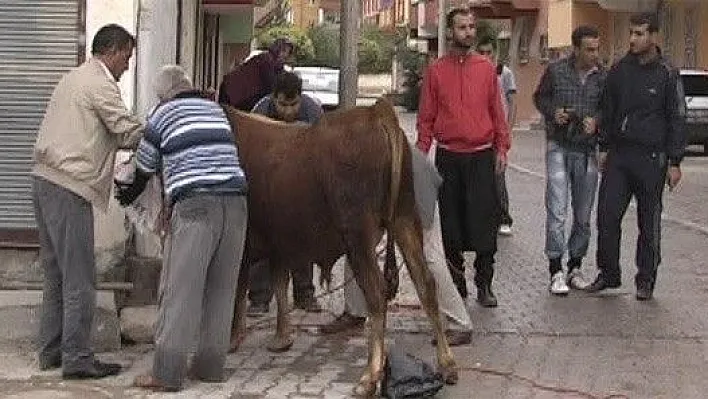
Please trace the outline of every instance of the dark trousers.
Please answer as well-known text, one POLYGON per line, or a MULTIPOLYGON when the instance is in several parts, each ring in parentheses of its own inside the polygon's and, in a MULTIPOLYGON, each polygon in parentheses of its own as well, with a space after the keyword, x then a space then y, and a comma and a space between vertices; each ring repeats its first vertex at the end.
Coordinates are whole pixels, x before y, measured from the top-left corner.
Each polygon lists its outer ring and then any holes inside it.
POLYGON ((635 197, 637 201, 637 208, 639 235, 636 248, 636 263, 638 270, 634 281, 638 287, 654 287, 658 267, 661 261, 660 246, 660 238, 662 203, 662 196, 666 177, 667 163, 665 154, 632 148, 622 148, 609 152, 599 191, 597 219, 598 235, 597 264, 603 276, 610 281, 618 283, 621 279, 621 272, 619 263, 621 235, 621 224, 631 198, 635 197))
MULTIPOLYGON (((249 271, 250 287, 248 296, 251 303, 266 304, 270 303, 274 294, 271 268, 267 259, 254 260, 250 266, 249 271)), ((313 282, 313 265, 293 268, 290 272, 293 283, 293 295, 295 303, 301 303, 308 300, 314 296, 315 288, 313 282)))
POLYGON ((500 207, 500 225, 506 225, 510 226, 513 224, 513 220, 510 214, 509 209, 509 197, 506 182, 505 172, 496 175, 496 182, 497 194, 500 207))
POLYGON ((439 147, 436 154, 436 166, 443 179, 439 192, 439 201, 443 246, 453 280, 461 296, 467 297, 467 289, 464 274, 463 251, 475 251, 477 256, 474 263, 475 271, 475 282, 478 288, 488 287, 492 284, 494 257, 497 250, 497 232, 500 220, 500 209, 495 176, 495 154, 491 149, 469 154, 451 152, 439 147))
POLYGON ((91 204, 83 198, 64 188, 36 176, 33 180, 33 201, 40 242, 40 257, 44 275, 43 301, 38 338, 40 363, 54 363, 58 358, 62 360, 63 370, 68 373, 92 369, 94 358, 90 345, 90 334, 96 298, 94 286, 95 276, 94 236, 93 212, 91 204))

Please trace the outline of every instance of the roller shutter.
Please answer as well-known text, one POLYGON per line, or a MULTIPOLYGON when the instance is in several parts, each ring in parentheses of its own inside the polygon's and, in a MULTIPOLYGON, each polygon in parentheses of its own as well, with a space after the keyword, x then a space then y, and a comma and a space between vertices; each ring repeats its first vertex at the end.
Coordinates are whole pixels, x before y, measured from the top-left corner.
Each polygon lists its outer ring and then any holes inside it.
POLYGON ((6 236, 9 232, 35 229, 29 173, 32 165, 32 150, 45 108, 54 87, 62 75, 77 65, 79 58, 80 0, 0 0, 0 80, 0 229, 6 236))

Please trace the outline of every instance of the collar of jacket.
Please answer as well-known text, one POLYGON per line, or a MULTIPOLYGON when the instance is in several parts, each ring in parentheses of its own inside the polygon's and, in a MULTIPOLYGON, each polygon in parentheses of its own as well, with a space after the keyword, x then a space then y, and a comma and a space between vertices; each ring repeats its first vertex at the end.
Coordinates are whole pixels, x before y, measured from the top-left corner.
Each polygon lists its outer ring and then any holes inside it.
POLYGON ((646 64, 641 64, 639 55, 634 54, 628 51, 627 55, 625 57, 628 61, 638 65, 650 65, 663 62, 665 59, 662 52, 661 48, 658 46, 656 46, 657 53, 655 57, 651 59, 646 64))

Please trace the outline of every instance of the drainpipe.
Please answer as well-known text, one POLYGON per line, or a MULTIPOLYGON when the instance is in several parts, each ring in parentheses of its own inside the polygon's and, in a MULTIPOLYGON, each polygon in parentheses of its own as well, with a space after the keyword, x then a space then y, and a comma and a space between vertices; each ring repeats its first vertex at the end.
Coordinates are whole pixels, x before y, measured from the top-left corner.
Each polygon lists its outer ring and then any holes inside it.
POLYGON ((438 27, 437 31, 438 43, 438 58, 444 56, 446 49, 445 50, 446 44, 446 0, 438 0, 438 27))

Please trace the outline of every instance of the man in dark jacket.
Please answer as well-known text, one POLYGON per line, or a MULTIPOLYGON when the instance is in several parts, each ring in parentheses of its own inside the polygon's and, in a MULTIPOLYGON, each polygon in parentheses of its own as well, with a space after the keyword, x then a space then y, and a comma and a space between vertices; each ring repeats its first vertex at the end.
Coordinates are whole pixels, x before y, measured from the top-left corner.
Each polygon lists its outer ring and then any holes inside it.
POLYGON ((598 239, 597 262, 600 273, 595 281, 587 290, 593 292, 621 286, 620 255, 621 223, 631 198, 636 197, 639 229, 636 259, 638 270, 635 279, 637 300, 652 299, 660 258, 660 226, 663 188, 666 183, 672 191, 681 179, 680 167, 686 144, 685 117, 685 104, 679 74, 662 56, 658 47, 658 20, 654 14, 645 13, 632 16, 630 20, 630 52, 612 67, 608 75, 603 99, 600 144, 600 167, 603 172, 598 201, 598 239))
POLYGON ((276 77, 284 71, 284 62, 294 53, 294 45, 287 38, 279 38, 274 41, 267 51, 259 54, 241 64, 225 75, 219 89, 219 103, 226 104, 249 113, 259 100, 272 92, 276 77))

